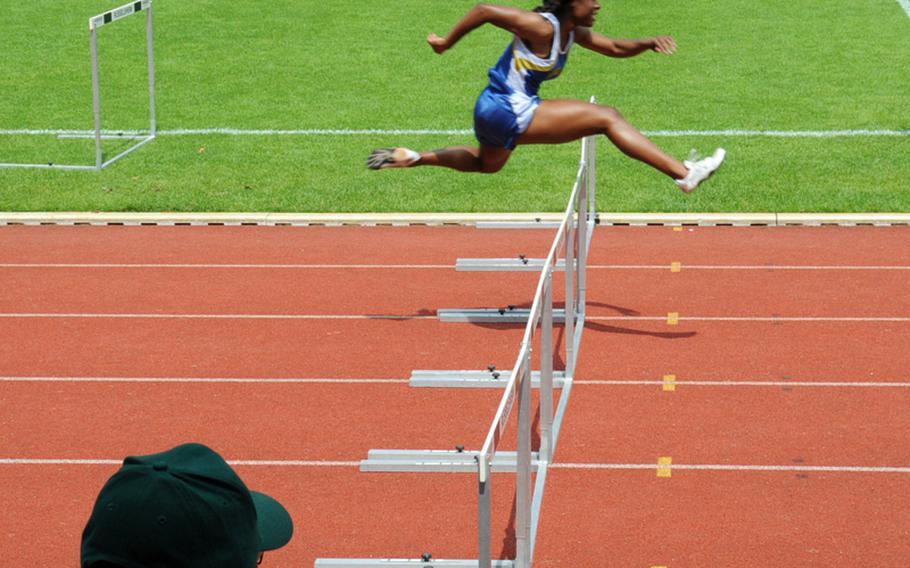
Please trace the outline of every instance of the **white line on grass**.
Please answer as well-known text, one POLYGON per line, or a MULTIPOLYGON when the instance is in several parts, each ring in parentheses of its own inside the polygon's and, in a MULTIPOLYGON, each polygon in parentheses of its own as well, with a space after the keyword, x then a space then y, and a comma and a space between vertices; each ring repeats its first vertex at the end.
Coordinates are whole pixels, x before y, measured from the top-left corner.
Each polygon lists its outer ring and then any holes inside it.
POLYGON ((865 129, 847 130, 788 131, 782 130, 746 130, 733 129, 729 130, 665 130, 643 131, 645 135, 653 137, 699 137, 703 136, 720 137, 761 137, 784 138, 827 138, 850 137, 883 137, 910 136, 910 130, 865 129))
MULTIPOLYGON (((585 463, 557 463, 548 466, 557 469, 596 470, 655 470, 753 472, 804 472, 827 473, 887 473, 910 474, 910 467, 840 466, 774 465, 683 464, 662 465, 657 464, 585 463)), ((320 460, 226 460, 231 466, 284 467, 360 467, 360 461, 320 460)), ((123 460, 101 459, 51 459, 29 458, 0 458, 0 465, 120 465, 123 460)))
POLYGON ((903 9, 909 18, 910 16, 910 0, 897 0, 899 4, 903 9))
MULTIPOLYGON (((357 136, 380 135, 462 135, 473 134, 473 130, 457 129, 246 129, 224 128, 203 128, 199 129, 182 129, 160 130, 156 132, 157 136, 188 136, 211 135, 246 136, 357 136)), ((63 138, 94 138, 94 131, 80 130, 50 129, 0 129, 0 135, 51 135, 63 138)), ((117 138, 141 135, 146 133, 139 131, 114 131, 106 130, 102 132, 104 137, 117 138)))
MULTIPOLYGON (((242 136, 358 136, 451 135, 473 135, 473 130, 467 129, 245 129, 223 128, 203 128, 201 129, 181 129, 161 130, 157 132, 157 136, 192 136, 215 135, 242 136)), ((643 130, 644 135, 655 137, 760 137, 783 138, 829 138, 852 137, 910 137, 910 129, 856 129, 791 131, 786 130, 736 129, 720 129, 716 130, 643 130)), ((83 130, 35 129, 0 129, 0 135, 53 135, 64 138, 94 138, 94 132, 83 130)), ((103 131, 104 136, 112 138, 142 135, 141 131, 103 131)))

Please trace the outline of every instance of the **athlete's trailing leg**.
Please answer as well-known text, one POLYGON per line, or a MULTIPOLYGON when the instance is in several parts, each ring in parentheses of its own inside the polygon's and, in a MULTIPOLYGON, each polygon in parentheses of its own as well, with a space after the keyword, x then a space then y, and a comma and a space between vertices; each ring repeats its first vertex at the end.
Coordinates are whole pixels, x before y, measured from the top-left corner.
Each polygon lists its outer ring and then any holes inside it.
POLYGON ((434 166, 444 167, 463 172, 496 173, 501 170, 508 160, 511 154, 510 150, 498 147, 483 145, 479 147, 465 146, 450 147, 421 153, 405 148, 390 148, 375 150, 368 159, 368 167, 376 169, 399 167, 434 166))

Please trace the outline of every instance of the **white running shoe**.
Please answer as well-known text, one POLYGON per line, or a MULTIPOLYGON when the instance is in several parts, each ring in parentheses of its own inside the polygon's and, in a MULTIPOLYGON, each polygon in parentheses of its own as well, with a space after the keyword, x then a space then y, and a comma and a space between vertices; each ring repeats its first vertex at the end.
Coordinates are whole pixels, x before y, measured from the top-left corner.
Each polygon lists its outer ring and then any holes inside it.
POLYGON ((725 156, 725 150, 719 147, 712 156, 699 160, 687 160, 682 163, 690 170, 686 177, 675 181, 682 191, 686 193, 690 193, 696 189, 701 183, 711 177, 723 163, 725 156))
POLYGON ((408 167, 412 165, 420 159, 420 154, 412 150, 405 148, 381 148, 373 151, 368 158, 367 163, 368 168, 375 170, 392 167, 408 167))

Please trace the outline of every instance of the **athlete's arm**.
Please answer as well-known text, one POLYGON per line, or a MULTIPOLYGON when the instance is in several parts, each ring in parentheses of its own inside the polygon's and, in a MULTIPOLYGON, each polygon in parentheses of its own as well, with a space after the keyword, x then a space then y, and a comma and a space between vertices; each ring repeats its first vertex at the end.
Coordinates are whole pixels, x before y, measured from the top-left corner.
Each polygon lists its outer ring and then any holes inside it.
POLYGON ((675 53, 677 48, 675 40, 670 36, 659 36, 654 38, 638 40, 628 40, 612 39, 593 31, 589 28, 579 27, 575 33, 575 41, 581 46, 590 50, 610 57, 619 58, 632 57, 649 50, 668 55, 675 53))
POLYGON ((445 39, 433 33, 426 39, 436 53, 440 54, 453 47, 462 37, 478 27, 488 23, 518 35, 529 45, 533 45, 542 43, 548 46, 552 43, 554 29, 551 23, 537 13, 516 8, 482 3, 477 5, 466 14, 455 26, 445 39))

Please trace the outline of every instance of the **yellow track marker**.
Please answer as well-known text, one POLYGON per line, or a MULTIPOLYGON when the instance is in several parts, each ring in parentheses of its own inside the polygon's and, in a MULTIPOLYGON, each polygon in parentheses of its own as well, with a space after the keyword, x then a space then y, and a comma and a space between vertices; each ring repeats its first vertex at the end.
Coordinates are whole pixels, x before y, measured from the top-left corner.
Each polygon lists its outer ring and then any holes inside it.
POLYGON ((667 318, 667 325, 672 325, 670 326, 678 325, 679 321, 679 317, 680 317, 678 312, 669 312, 667 318))
POLYGON ((679 226, 675 226, 677 227, 673 227, 673 231, 676 232, 681 232, 683 231, 683 227, 679 226))
POLYGON ((674 392, 676 389, 676 375, 663 375, 663 391, 668 392, 674 392))
POLYGON ((657 477, 667 478, 671 477, 671 473, 672 457, 660 457, 658 460, 657 477))
POLYGON ((671 265, 671 272, 676 273, 680 272, 682 267, 681 263, 679 262, 672 262, 671 265))

